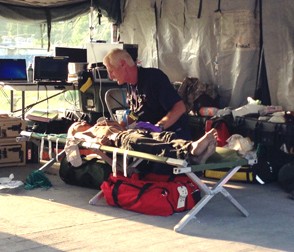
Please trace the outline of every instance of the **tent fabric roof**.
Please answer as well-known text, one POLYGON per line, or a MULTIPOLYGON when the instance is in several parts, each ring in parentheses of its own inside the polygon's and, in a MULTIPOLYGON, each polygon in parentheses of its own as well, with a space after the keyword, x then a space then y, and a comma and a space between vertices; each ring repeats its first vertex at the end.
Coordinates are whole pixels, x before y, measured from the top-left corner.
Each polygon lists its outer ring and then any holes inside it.
POLYGON ((47 23, 48 47, 48 51, 50 47, 50 43, 51 23, 54 22, 68 20, 80 15, 90 12, 90 7, 92 7, 108 18, 112 22, 116 24, 121 24, 120 0, 51 0, 38 0, 40 1, 32 0, 11 0, 7 3, 9 1, 0 0, 0 16, 5 18, 10 19, 21 21, 33 21, 43 23, 47 23))
POLYGON ((58 21, 67 20, 79 15, 86 13, 90 11, 91 3, 95 10, 101 11, 104 16, 108 17, 110 21, 117 24, 121 23, 120 0, 52 0, 38 0, 12 0, 8 1, 0 0, 0 16, 10 19, 28 21, 32 20, 42 22, 48 22, 48 18, 51 22, 58 21))
MULTIPOLYGON (((21 6, 30 7, 53 7, 69 5, 79 3, 88 2, 90 1, 80 0, 48 0, 44 1, 28 0, 10 0, 9 3, 9 5, 21 6)), ((7 4, 7 1, 0 0, 0 3, 4 3, 7 4)))

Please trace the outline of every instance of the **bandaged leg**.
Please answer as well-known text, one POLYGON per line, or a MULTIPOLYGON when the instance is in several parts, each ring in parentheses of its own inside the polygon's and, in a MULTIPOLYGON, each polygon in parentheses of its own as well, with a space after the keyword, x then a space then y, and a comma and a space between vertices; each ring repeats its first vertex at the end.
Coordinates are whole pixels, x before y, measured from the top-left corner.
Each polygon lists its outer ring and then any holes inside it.
POLYGON ((82 165, 82 161, 79 150, 78 143, 79 143, 77 140, 73 139, 67 139, 66 142, 65 148, 64 148, 67 160, 72 166, 77 167, 81 165, 82 165))

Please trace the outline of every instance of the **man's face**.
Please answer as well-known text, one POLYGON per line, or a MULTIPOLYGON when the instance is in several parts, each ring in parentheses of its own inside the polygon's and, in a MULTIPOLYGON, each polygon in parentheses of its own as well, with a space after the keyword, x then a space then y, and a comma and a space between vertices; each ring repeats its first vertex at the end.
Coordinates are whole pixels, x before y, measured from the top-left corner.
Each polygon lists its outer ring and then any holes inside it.
POLYGON ((109 64, 106 65, 107 71, 110 79, 117 82, 119 86, 120 85, 124 85, 122 84, 126 83, 126 73, 125 68, 123 63, 116 67, 109 64))

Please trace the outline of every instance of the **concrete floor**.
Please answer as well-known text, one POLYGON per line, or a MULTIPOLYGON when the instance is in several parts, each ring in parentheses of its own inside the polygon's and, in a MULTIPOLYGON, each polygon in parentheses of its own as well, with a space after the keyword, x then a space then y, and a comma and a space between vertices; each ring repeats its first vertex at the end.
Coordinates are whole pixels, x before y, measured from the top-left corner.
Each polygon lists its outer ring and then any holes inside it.
MULTIPOLYGON (((107 205, 103 198, 96 207, 88 204, 89 199, 96 194, 96 190, 67 185, 59 177, 53 169, 53 174, 46 174, 54 186, 48 190, 36 189, 28 191, 22 188, 8 193, 0 193, 0 252, 29 251, 113 251, 117 252, 124 251, 198 251, 227 251, 294 251, 294 202, 277 184, 273 183, 264 185, 229 182, 226 187, 250 213, 249 217, 244 217, 226 200, 220 195, 212 199, 199 213, 196 218, 190 221, 180 233, 173 231, 173 227, 186 213, 180 213, 167 217, 149 216, 113 207, 107 205)), ((24 167, 18 167, 0 168, 0 177, 7 177, 10 173, 14 173, 15 179, 24 181, 26 177, 36 166, 28 165, 24 167)))

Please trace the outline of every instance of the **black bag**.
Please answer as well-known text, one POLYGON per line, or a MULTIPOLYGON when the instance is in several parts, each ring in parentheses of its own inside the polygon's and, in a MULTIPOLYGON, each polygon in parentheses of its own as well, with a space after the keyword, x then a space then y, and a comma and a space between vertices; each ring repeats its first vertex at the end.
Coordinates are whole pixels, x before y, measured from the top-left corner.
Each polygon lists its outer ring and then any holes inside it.
POLYGON ((294 161, 293 161, 291 162, 290 162, 281 167, 281 168, 279 171, 278 177, 278 181, 280 185, 285 191, 289 193, 293 193, 294 191, 294 161))
POLYGON ((294 126, 293 122, 285 123, 276 123, 265 121, 258 120, 259 115, 257 114, 253 115, 252 114, 241 117, 236 116, 235 121, 235 127, 236 131, 235 134, 239 134, 245 137, 249 137, 255 144, 256 148, 258 144, 262 144, 271 148, 280 149, 283 144, 285 144, 289 150, 294 147, 293 142, 294 144, 294 126))
POLYGON ((90 159, 88 160, 82 157, 82 165, 78 167, 75 167, 70 164, 65 157, 61 160, 59 172, 60 178, 67 184, 90 188, 99 189, 103 181, 107 180, 112 170, 111 166, 103 161, 96 158, 90 159))
POLYGON ((257 148, 257 152, 258 162, 255 166, 257 166, 257 171, 263 171, 259 174, 265 183, 277 181, 278 179, 279 170, 286 164, 294 160, 294 159, 293 155, 290 155, 276 148, 277 147, 268 146, 264 144, 258 144, 257 148))
MULTIPOLYGON (((280 167, 291 159, 291 157, 281 151, 276 150, 268 147, 268 146, 262 144, 258 144, 257 149, 257 163, 251 166, 245 166, 240 169, 231 179, 231 181, 245 182, 250 183, 256 183, 265 184, 277 181, 277 178, 280 167)), ((206 178, 215 178, 219 179, 224 176, 228 169, 218 169, 214 170, 206 170, 204 174, 206 178)))

